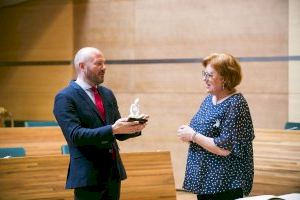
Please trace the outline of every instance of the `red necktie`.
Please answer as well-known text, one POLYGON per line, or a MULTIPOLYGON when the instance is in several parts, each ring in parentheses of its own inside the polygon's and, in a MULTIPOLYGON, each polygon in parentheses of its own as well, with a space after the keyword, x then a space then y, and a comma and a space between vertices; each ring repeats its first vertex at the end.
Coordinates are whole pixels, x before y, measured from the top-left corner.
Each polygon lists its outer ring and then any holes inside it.
MULTIPOLYGON (((91 89, 92 89, 95 99, 95 104, 97 108, 100 113, 102 120, 105 121, 105 112, 103 104, 102 98, 99 93, 96 87, 92 87, 91 89)), ((112 159, 114 160, 116 157, 116 152, 114 144, 113 143, 112 150, 112 159)))
POLYGON ((105 121, 105 112, 102 99, 96 87, 92 87, 91 89, 92 89, 94 96, 95 100, 95 104, 99 112, 102 119, 103 120, 105 121))

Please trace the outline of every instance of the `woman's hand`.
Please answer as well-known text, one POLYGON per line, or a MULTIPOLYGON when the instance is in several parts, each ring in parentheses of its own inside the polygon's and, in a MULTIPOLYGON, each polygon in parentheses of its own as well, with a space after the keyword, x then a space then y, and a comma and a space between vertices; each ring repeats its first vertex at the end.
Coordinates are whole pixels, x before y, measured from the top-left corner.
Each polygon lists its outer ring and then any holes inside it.
POLYGON ((185 142, 189 142, 193 141, 194 134, 196 134, 196 133, 192 128, 187 125, 182 125, 178 128, 177 132, 179 133, 177 135, 181 141, 185 142))

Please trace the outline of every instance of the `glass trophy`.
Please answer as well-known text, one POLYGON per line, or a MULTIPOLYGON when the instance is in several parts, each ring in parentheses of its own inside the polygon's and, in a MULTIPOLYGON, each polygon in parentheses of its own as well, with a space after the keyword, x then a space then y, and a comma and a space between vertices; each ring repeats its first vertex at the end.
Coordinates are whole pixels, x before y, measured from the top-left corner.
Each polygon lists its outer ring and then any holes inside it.
POLYGON ((136 98, 133 104, 131 104, 130 108, 130 112, 129 116, 128 121, 138 121, 140 123, 144 123, 148 121, 145 117, 144 119, 144 115, 140 114, 139 98, 136 98))

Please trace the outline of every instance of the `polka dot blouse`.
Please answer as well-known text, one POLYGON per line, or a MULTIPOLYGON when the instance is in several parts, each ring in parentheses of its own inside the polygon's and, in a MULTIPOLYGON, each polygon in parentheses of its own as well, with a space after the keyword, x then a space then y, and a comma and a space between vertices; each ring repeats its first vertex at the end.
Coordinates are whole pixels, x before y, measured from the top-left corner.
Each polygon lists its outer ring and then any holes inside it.
POLYGON ((254 171, 253 162, 253 149, 252 142, 254 138, 254 133, 252 121, 248 105, 242 94, 236 93, 220 103, 215 105, 213 103, 212 95, 208 95, 200 107, 199 111, 195 114, 189 125, 199 134, 214 138, 214 143, 219 147, 231 151, 230 155, 225 157, 211 153, 194 143, 191 143, 188 152, 186 171, 183 188, 197 194, 212 194, 242 187, 244 195, 248 195, 252 188, 254 171))

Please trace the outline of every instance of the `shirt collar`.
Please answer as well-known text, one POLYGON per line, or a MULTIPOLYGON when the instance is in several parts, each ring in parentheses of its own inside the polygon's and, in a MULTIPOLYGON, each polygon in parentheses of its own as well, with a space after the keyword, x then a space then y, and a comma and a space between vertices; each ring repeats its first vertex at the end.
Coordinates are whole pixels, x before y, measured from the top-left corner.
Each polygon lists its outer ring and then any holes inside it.
POLYGON ((237 93, 238 92, 235 92, 217 101, 216 96, 213 95, 212 100, 213 105, 216 105, 221 103, 230 97, 237 93))
POLYGON ((75 82, 84 90, 88 90, 92 88, 92 86, 88 84, 88 83, 81 79, 77 78, 77 80, 75 82))

